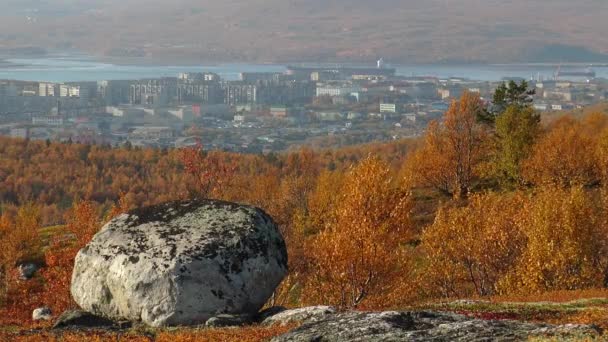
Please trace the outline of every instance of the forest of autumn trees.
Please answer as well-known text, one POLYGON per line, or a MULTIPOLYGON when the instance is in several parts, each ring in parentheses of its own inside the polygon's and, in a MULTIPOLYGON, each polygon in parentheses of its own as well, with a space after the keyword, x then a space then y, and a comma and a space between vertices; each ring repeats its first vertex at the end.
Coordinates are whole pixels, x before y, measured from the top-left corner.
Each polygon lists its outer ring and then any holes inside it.
POLYGON ((28 141, 0 138, 0 304, 7 320, 26 322, 33 308, 48 304, 56 313, 73 305, 68 292, 74 255, 109 219, 132 208, 171 200, 201 196, 251 204, 266 210, 276 221, 287 242, 290 272, 269 303, 293 306, 325 303, 343 308, 372 309, 397 308, 410 304, 446 298, 536 294, 555 290, 577 290, 608 287, 608 117, 598 113, 579 118, 568 116, 542 118, 532 109, 526 84, 499 87, 491 108, 472 92, 454 101, 442 120, 431 123, 423 138, 329 150, 311 150, 265 155, 246 155, 196 149, 174 150, 135 149, 28 141), (16 266, 30 260, 45 266, 33 281, 23 282, 16 275, 16 266))

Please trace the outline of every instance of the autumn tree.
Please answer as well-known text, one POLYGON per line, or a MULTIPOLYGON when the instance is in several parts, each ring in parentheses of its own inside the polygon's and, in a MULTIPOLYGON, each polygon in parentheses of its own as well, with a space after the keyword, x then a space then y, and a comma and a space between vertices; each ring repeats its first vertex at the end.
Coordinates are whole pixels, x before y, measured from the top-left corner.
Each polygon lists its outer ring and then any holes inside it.
POLYGON ((42 245, 42 241, 40 233, 41 223, 40 212, 39 207, 30 203, 19 208, 16 216, 13 220, 5 215, 0 221, 0 232, 2 245, 0 249, 0 257, 2 261, 2 265, 5 270, 16 267, 21 263, 30 261, 34 261, 41 255, 42 245))
POLYGON ((604 214, 589 194, 579 187, 568 189, 549 187, 540 190, 534 197, 523 206, 518 225, 525 235, 526 243, 524 251, 510 272, 502 281, 501 286, 505 292, 530 294, 558 290, 573 290, 603 286, 606 274, 606 262, 607 230, 601 219, 604 214))
POLYGON ((222 190, 230 180, 236 169, 236 165, 231 161, 229 156, 219 151, 204 151, 202 146, 194 148, 187 148, 182 150, 182 160, 186 172, 195 177, 197 184, 197 189, 191 189, 191 196, 206 197, 217 197, 218 192, 222 190))
POLYGON ((364 307, 380 307, 390 299, 392 293, 408 271, 408 264, 404 249, 405 245, 412 236, 412 229, 410 221, 411 201, 409 193, 395 186, 388 166, 376 158, 368 157, 349 171, 345 177, 335 210, 335 221, 329 220, 326 227, 311 239, 308 249, 308 254, 311 259, 313 271, 305 287, 305 302, 327 303, 343 308, 364 307))
POLYGON ((429 186, 457 198, 467 197, 474 180, 478 175, 477 167, 484 156, 484 150, 483 146, 486 135, 482 126, 477 123, 476 118, 485 108, 477 93, 465 92, 459 100, 453 101, 448 111, 444 114, 443 123, 432 122, 427 129, 423 147, 415 152, 407 162, 406 166, 415 181, 423 186, 429 186))
POLYGON ((578 121, 570 117, 564 117, 554 123, 533 147, 530 157, 523 162, 522 173, 524 179, 536 185, 548 184, 565 186, 580 185, 591 185, 597 182, 600 178, 595 149, 595 139, 585 133, 584 126, 578 121))
POLYGON ((121 193, 118 202, 113 204, 112 205, 104 218, 104 221, 107 222, 122 214, 127 213, 131 209, 133 209, 134 204, 129 202, 129 198, 123 193, 121 193))
POLYGON ((337 218, 337 208, 341 201, 340 193, 343 186, 344 178, 344 174, 339 171, 324 171, 319 175, 316 187, 312 193, 308 196, 308 216, 310 221, 305 229, 304 234, 309 235, 315 234, 326 228, 336 224, 337 218))
POLYGON ((601 178, 603 188, 608 188, 608 127, 599 134, 595 151, 595 156, 598 164, 597 165, 599 169, 599 175, 601 178))
POLYGON ((525 246, 524 236, 517 224, 517 216, 525 198, 520 194, 504 195, 493 193, 471 196, 468 205, 461 207, 448 207, 440 209, 433 224, 425 230, 421 238, 422 242, 421 247, 425 254, 425 265, 422 269, 420 282, 426 295, 448 297, 466 297, 474 295, 485 296, 497 293, 499 281, 511 270, 525 246))

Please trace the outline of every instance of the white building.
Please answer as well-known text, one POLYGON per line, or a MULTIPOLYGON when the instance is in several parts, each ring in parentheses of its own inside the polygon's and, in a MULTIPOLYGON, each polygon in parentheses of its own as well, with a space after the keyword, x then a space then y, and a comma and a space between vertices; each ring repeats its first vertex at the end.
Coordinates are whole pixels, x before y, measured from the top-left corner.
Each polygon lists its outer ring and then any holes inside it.
POLYGON ((450 90, 448 89, 440 89, 439 88, 438 93, 442 100, 450 98, 451 94, 450 90))
POLYGON ((380 103, 379 109, 381 113, 396 113, 398 110, 398 105, 395 103, 380 103))
POLYGON ((38 95, 42 97, 55 96, 57 96, 56 88, 57 88, 56 84, 50 83, 41 83, 43 82, 39 83, 39 91, 38 95))
POLYGON ((59 87, 59 92, 61 97, 80 97, 80 88, 79 86, 75 86, 63 84, 62 83, 59 87))
POLYGON ((322 84, 318 84, 316 91, 316 96, 333 96, 331 97, 340 96, 349 96, 353 93, 357 93, 361 91, 361 89, 357 87, 350 85, 340 85, 322 84))

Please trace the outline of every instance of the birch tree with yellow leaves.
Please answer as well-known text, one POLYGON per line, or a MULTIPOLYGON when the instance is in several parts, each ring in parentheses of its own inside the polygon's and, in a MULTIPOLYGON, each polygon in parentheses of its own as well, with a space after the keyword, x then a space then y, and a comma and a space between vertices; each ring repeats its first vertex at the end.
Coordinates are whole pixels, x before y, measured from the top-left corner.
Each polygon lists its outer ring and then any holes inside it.
POLYGON ((332 220, 327 221, 327 226, 310 241, 309 252, 313 269, 311 277, 306 286, 304 298, 310 302, 330 304, 343 308, 364 307, 368 308, 379 307, 387 303, 403 278, 408 276, 408 261, 406 255, 406 244, 412 237, 410 215, 412 204, 409 192, 398 187, 387 164, 376 158, 368 157, 347 172, 335 208, 335 215, 332 220))
POLYGON ((431 187, 457 198, 467 197, 474 180, 477 176, 477 166, 482 161, 484 154, 484 143, 486 136, 484 127, 477 123, 477 118, 485 109, 483 104, 478 94, 465 91, 461 98, 452 102, 448 110, 444 115, 443 122, 432 122, 427 129, 423 147, 417 151, 413 155, 406 163, 412 176, 419 185, 431 187))

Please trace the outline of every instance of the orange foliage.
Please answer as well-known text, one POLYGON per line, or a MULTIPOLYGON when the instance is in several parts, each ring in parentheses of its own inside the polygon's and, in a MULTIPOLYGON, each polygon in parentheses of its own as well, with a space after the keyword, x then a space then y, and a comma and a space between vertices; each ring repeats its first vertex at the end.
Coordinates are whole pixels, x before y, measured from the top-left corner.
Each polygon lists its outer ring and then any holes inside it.
POLYGON ((386 164, 370 156, 347 173, 335 207, 335 218, 320 224, 326 224, 317 235, 312 238, 308 247, 308 256, 313 269, 305 289, 304 297, 307 302, 328 303, 342 308, 365 307, 381 307, 387 304, 401 277, 408 274, 408 261, 404 245, 413 237, 410 219, 411 203, 409 193, 395 186, 386 164))
POLYGON ((196 179, 198 188, 196 189, 191 189, 191 195, 207 198, 218 194, 221 190, 230 180, 236 169, 236 165, 232 159, 226 154, 216 151, 207 152, 203 151, 202 147, 197 148, 189 148, 182 150, 182 159, 186 172, 192 175, 196 179))
POLYGON ((415 153, 408 162, 407 166, 410 170, 412 177, 419 185, 432 187, 456 198, 466 197, 471 189, 472 183, 477 176, 477 167, 483 156, 483 149, 485 133, 482 126, 476 122, 479 113, 484 110, 479 96, 466 91, 458 101, 453 101, 449 109, 444 116, 443 125, 437 122, 432 122, 427 129, 424 146, 415 153))
POLYGON ((429 282, 430 296, 438 294, 448 297, 484 296, 498 294, 536 294, 548 291, 582 289, 599 287, 604 284, 608 262, 608 237, 604 211, 593 196, 579 188, 565 189, 551 187, 541 189, 533 195, 525 195, 519 191, 511 195, 491 194, 473 197, 468 205, 462 208, 441 209, 432 227, 427 228, 422 237, 422 247, 426 255, 426 266, 423 270, 421 282, 429 282))
POLYGON ((426 265, 423 269, 421 283, 426 284, 426 293, 432 296, 439 295, 447 298, 454 297, 485 296, 497 293, 498 282, 512 267, 522 252, 525 242, 525 237, 517 223, 517 216, 524 201, 521 194, 509 196, 490 193, 473 196, 467 206, 460 208, 450 208, 440 209, 435 221, 422 235, 422 248, 426 254, 426 265))
POLYGON ((1 281, 0 285, 2 309, 5 309, 0 314, 0 319, 4 324, 27 321, 36 303, 35 294, 40 291, 42 284, 38 277, 29 281, 20 280, 17 266, 22 263, 36 261, 40 258, 42 242, 39 232, 40 226, 40 216, 38 208, 31 203, 19 209, 15 218, 11 219, 4 215, 0 220, 0 255, 1 281))
POLYGON ((579 122, 570 117, 565 117, 556 121, 550 129, 533 148, 532 155, 523 164, 523 175, 526 180, 536 185, 550 184, 563 186, 582 185, 589 185, 598 181, 599 175, 595 153, 595 138, 586 134, 585 127, 579 122))
MULTIPOLYGON (((101 227, 100 216, 107 220, 136 207, 193 196, 203 196, 251 204, 262 208, 274 218, 287 241, 290 273, 271 300, 271 304, 293 305, 310 304, 330 304, 345 308, 379 309, 406 304, 414 298, 461 297, 498 295, 523 296, 564 289, 580 290, 604 286, 608 265, 608 200, 593 186, 608 178, 608 119, 598 114, 579 121, 566 117, 553 122, 539 140, 531 139, 532 151, 525 161, 513 157, 513 169, 521 172, 530 188, 514 191, 473 193, 501 182, 481 178, 478 168, 487 159, 491 133, 476 123, 476 116, 483 108, 479 97, 468 92, 452 104, 442 123, 431 123, 419 150, 409 158, 407 153, 416 140, 321 151, 305 149, 283 154, 245 155, 197 150, 112 149, 99 146, 49 144, 0 138, 0 210, 1 323, 26 324, 34 307, 48 305, 57 313, 74 305, 68 289, 75 255, 101 227), (14 270, 19 262, 44 258, 46 266, 32 282, 17 281, 14 270), (56 231, 45 250, 39 227, 50 224, 66 223, 65 229, 56 231), (456 201, 440 197, 428 187, 450 194, 456 201), (406 177, 396 177, 399 167, 406 177)), ((193 331, 157 332, 156 340, 259 341, 279 333, 281 328, 253 327, 235 330, 226 329, 193 331)), ((77 333, 63 336, 41 335, 51 340, 141 340, 139 335, 84 335, 77 333)), ((36 342, 38 336, 22 337, 36 342)))
POLYGON ((565 190, 550 187, 541 190, 523 206, 518 224, 526 237, 526 247, 518 261, 501 282, 506 293, 539 293, 555 290, 572 290, 599 287, 605 284, 608 261, 608 228, 602 220, 606 213, 598 207, 593 198, 581 188, 565 190))
POLYGON ((76 203, 73 209, 69 212, 65 229, 65 233, 56 235, 46 251, 45 256, 47 267, 42 271, 42 275, 45 281, 45 287, 40 299, 41 303, 49 307, 55 312, 62 312, 70 308, 75 308, 76 306, 71 297, 70 290, 70 283, 75 257, 79 250, 89 242, 100 227, 99 216, 92 203, 84 201, 76 203))

